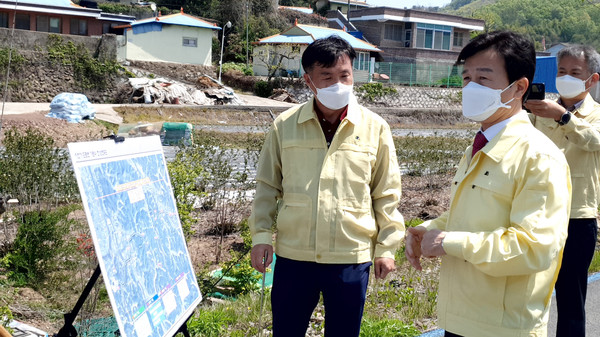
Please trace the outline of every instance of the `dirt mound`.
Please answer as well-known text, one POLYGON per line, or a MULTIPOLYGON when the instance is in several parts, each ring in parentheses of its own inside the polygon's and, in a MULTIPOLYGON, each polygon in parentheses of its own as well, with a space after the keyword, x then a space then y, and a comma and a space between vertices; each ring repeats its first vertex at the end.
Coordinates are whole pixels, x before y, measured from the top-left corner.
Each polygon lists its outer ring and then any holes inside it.
POLYGON ((45 135, 53 138, 57 147, 66 147, 66 144, 70 142, 98 140, 110 134, 109 129, 104 125, 93 120, 86 120, 82 123, 69 123, 65 120, 48 117, 45 116, 46 112, 33 112, 33 113, 10 115, 3 116, 2 129, 0 136, 0 143, 2 143, 6 130, 14 128, 24 133, 27 129, 34 129, 39 131, 45 135))

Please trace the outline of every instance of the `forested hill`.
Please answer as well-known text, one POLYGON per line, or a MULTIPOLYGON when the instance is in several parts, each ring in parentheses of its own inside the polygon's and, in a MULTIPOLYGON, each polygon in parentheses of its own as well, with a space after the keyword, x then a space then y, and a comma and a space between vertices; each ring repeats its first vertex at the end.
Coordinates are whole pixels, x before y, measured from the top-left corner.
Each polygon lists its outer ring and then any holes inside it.
POLYGON ((563 42, 589 44, 600 50, 600 1, 595 0, 465 0, 454 0, 439 11, 467 17, 472 17, 486 20, 486 30, 508 29, 525 34, 535 41, 537 50, 542 50, 542 41, 545 37, 546 49, 554 44, 563 42))

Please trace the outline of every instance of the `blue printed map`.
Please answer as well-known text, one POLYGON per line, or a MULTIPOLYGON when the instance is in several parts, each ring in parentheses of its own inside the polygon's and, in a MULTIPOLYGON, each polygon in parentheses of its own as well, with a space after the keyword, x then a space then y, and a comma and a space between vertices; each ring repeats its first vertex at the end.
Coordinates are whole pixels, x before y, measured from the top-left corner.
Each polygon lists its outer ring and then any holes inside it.
POLYGON ((129 139, 122 143, 108 141, 68 144, 104 280, 122 336, 153 337, 172 336, 192 313, 202 298, 191 263, 179 219, 159 138, 155 136, 129 139))

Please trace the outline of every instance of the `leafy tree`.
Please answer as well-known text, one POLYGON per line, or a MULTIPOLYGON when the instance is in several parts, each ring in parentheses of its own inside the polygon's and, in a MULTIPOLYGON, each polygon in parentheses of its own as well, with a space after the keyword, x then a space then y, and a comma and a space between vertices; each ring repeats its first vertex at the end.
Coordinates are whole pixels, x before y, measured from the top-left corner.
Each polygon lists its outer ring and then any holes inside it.
POLYGON ((534 41, 538 50, 545 48, 541 44, 544 39, 547 47, 560 42, 588 44, 600 48, 600 6, 597 1, 573 0, 500 0, 490 3, 484 0, 469 1, 465 0, 454 0, 443 9, 449 13, 469 17, 479 18, 485 20, 485 31, 508 29, 524 34, 534 41))

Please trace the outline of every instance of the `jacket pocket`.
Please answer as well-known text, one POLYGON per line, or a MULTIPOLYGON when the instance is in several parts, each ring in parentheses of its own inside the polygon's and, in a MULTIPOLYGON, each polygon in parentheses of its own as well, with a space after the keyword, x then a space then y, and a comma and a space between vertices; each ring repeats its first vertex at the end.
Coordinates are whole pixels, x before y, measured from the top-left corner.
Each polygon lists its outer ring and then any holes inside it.
POLYGON ((335 229, 335 233, 331 233, 335 243, 333 247, 335 251, 361 251, 370 248, 372 243, 376 238, 377 231, 371 209, 359 208, 348 206, 342 206, 339 211, 339 221, 336 221, 335 229))
POLYGON ((339 167, 343 171, 341 172, 348 181, 352 181, 365 183, 369 183, 376 159, 376 150, 372 147, 346 143, 342 143, 336 151, 336 167, 339 167))
POLYGON ((451 268, 450 289, 448 310, 458 316, 467 318, 481 322, 491 326, 501 326, 504 316, 507 277, 493 277, 478 271, 469 263, 458 259, 454 259, 457 263, 451 268))
POLYGON ((303 194, 291 193, 285 193, 277 218, 277 238, 278 244, 299 249, 307 248, 311 246, 310 239, 310 235, 312 223, 312 201, 309 196, 303 194))

